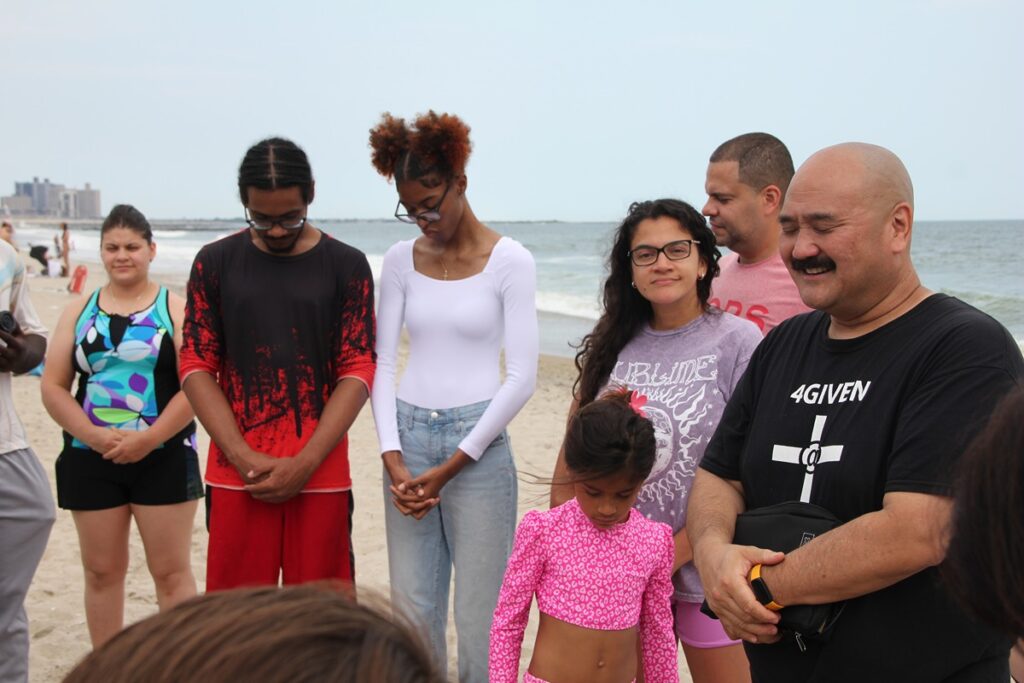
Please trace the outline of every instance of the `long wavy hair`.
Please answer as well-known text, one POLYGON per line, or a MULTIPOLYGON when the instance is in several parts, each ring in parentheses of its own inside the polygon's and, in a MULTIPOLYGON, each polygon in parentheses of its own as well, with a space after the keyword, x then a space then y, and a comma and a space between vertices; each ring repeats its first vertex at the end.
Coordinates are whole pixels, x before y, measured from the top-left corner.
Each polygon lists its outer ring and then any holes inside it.
POLYGON ((608 276, 603 287, 603 312, 592 332, 581 340, 575 360, 578 376, 573 388, 574 395, 581 407, 594 400, 614 368, 618 356, 624 347, 653 316, 652 305, 632 285, 632 269, 628 253, 637 228, 642 221, 666 216, 675 219, 697 242, 697 256, 705 261, 707 269, 704 275, 697 283, 697 296, 702 307, 707 311, 712 281, 720 272, 718 261, 721 255, 716 245, 714 235, 701 214, 688 203, 675 199, 659 199, 650 201, 636 202, 629 207, 627 215, 615 233, 613 245, 607 261, 608 276))

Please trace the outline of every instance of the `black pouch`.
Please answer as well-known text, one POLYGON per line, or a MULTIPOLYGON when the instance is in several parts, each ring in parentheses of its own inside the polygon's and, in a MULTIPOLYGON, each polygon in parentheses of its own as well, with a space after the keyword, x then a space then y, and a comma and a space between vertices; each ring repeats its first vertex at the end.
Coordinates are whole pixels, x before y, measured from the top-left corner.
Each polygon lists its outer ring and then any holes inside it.
MULTIPOLYGON (((738 545, 747 545, 788 553, 803 545, 819 535, 839 526, 841 522, 836 516, 826 509, 813 504, 796 501, 790 501, 774 505, 750 510, 741 514, 737 517, 733 542, 738 545)), ((816 605, 795 605, 783 608, 779 613, 781 619, 778 625, 783 635, 794 638, 803 651, 805 639, 827 640, 829 630, 841 614, 846 602, 816 605)), ((702 612, 717 619, 705 600, 701 608, 702 612)))

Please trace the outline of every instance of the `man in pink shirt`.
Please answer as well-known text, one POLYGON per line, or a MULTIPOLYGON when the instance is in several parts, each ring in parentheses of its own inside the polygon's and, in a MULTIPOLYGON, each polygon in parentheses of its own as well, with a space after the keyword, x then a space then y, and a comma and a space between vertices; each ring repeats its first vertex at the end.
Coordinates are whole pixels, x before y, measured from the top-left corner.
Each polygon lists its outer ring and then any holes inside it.
POLYGON ((708 217, 718 245, 731 250, 718 262, 722 273, 714 280, 710 303, 723 310, 752 321, 766 334, 785 319, 810 310, 801 300, 798 291, 779 254, 779 212, 794 169, 790 153, 781 141, 767 133, 746 133, 722 143, 711 156, 707 171, 705 189, 709 199, 701 211, 708 217))

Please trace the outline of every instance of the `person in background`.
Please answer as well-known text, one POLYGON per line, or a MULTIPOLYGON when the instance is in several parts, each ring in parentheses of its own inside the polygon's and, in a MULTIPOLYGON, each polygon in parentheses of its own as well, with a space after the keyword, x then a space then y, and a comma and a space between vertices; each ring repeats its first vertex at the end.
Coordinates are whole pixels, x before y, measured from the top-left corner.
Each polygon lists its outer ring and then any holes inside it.
POLYGON ((144 544, 147 566, 154 581, 158 606, 163 611, 197 594, 190 556, 192 526, 202 489, 197 456, 193 412, 179 384, 177 371, 185 300, 150 279, 149 268, 157 253, 150 225, 144 215, 131 205, 116 205, 100 228, 100 256, 109 281, 90 296, 73 301, 63 312, 52 339, 41 383, 43 405, 64 431, 64 446, 55 464, 59 507, 71 511, 78 535, 85 578, 85 612, 93 648, 100 646, 122 629, 124 621, 125 581, 129 564, 129 534, 133 518, 144 544))
POLYGON ((45 245, 37 245, 39 244, 30 246, 29 253, 30 258, 34 259, 39 262, 42 268, 41 275, 45 276, 49 276, 49 260, 50 262, 49 248, 45 245))
POLYGON ((72 248, 72 244, 70 236, 70 231, 66 222, 62 222, 60 240, 58 247, 58 252, 61 259, 61 277, 69 277, 71 273, 70 264, 70 252, 72 248))
POLYGON ((963 457, 955 485, 952 536, 943 571, 946 584, 968 612, 1017 640, 1011 655, 1011 673, 1016 681, 1024 681, 1024 583, 1020 575, 1020 567, 1024 566, 1024 390, 1018 389, 1010 393, 993 412, 986 427, 974 440, 963 457))
POLYGON ((708 198, 702 212, 708 218, 718 244, 731 250, 720 261, 721 274, 715 281, 710 301, 713 306, 755 322, 765 335, 785 319, 810 310, 801 300, 796 286, 779 254, 780 223, 779 213, 794 170, 789 151, 781 141, 767 133, 748 133, 723 142, 711 156, 707 171, 705 188, 708 198))
POLYGON ((361 590, 358 603, 341 588, 328 583, 284 588, 255 588, 209 593, 133 625, 87 657, 64 679, 64 683, 176 683, 180 681, 258 681, 262 683, 326 682, 334 683, 441 683, 444 679, 436 670, 420 633, 410 622, 361 590))
POLYGON ((55 514, 49 483, 44 470, 28 443, 23 426, 15 410, 11 387, 11 374, 27 372, 41 363, 46 347, 45 331, 30 300, 23 264, 14 249, 5 241, 0 241, 0 683, 28 683, 29 632, 24 603, 33 576, 45 549, 55 514))
MULTIPOLYGON (((633 204, 617 231, 608 257, 609 274, 604 286, 604 311, 593 331, 585 337, 575 360, 579 371, 569 415, 593 401, 607 386, 628 385, 649 396, 644 412, 653 423, 658 444, 655 465, 638 493, 636 506, 647 518, 670 525, 675 542, 673 607, 675 627, 695 683, 714 683, 749 680, 748 666, 739 641, 727 636, 720 624, 698 611, 705 594, 694 566, 687 531, 686 506, 696 467, 729 399, 762 335, 754 324, 710 306, 708 300, 718 272, 719 252, 710 229, 695 208, 679 200, 662 199, 633 204)), ((550 505, 557 506, 574 496, 562 451, 556 465, 550 505)))
POLYGON ((268 137, 248 149, 238 171, 238 191, 249 227, 203 247, 195 257, 188 285, 188 301, 180 370, 184 391, 212 440, 206 470, 209 539, 206 590, 220 590, 249 585, 293 584, 326 579, 354 580, 354 560, 351 543, 352 497, 346 434, 368 397, 375 371, 374 344, 373 278, 364 254, 319 230, 307 217, 314 195, 314 181, 307 154, 291 140, 268 137))
POLYGON ((419 228, 421 236, 394 244, 385 255, 381 275, 377 349, 380 374, 371 398, 384 466, 387 538, 392 596, 397 605, 409 606, 427 629, 438 666, 447 664, 446 637, 450 576, 454 572, 459 681, 471 683, 487 681, 488 632, 515 530, 517 499, 516 469, 505 428, 534 392, 538 359, 538 329, 535 302, 536 273, 532 255, 519 243, 490 229, 475 216, 466 195, 468 182, 465 170, 471 148, 468 128, 456 115, 427 113, 410 126, 386 114, 370 136, 373 166, 384 176, 395 179, 398 198, 396 217, 419 228), (409 359, 396 394, 397 349, 403 326, 409 333, 409 359), (500 379, 500 353, 504 349, 506 379, 500 379))
POLYGON ((730 400, 698 471, 688 511, 690 538, 709 604, 729 634, 744 640, 753 680, 780 683, 811 681, 961 681, 1006 683, 1010 639, 969 618, 938 581, 936 566, 944 559, 951 506, 952 473, 963 450, 1000 398, 1023 382, 1024 360, 1015 341, 999 322, 957 299, 927 290, 910 259, 915 197, 908 172, 895 153, 874 145, 850 142, 816 152, 796 171, 781 211, 781 254, 804 300, 815 311, 786 320, 760 343, 730 400), (732 543, 738 514, 792 500, 824 507, 844 523, 787 553, 732 543), (778 611, 793 605, 840 603, 846 604, 825 639, 781 637, 778 611))

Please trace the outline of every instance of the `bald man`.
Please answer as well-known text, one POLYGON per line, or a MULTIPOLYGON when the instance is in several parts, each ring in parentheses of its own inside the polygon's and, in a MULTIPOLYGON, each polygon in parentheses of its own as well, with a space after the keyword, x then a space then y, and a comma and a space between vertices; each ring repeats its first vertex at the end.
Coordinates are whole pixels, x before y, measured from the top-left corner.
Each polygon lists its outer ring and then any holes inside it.
POLYGON ((951 479, 960 453, 999 398, 1023 381, 1024 361, 1014 340, 998 322, 961 301, 924 288, 910 258, 914 208, 913 189, 905 167, 893 153, 876 146, 850 143, 827 148, 813 155, 795 174, 781 209, 781 255, 805 303, 815 310, 784 322, 756 349, 701 463, 689 503, 688 530, 709 603, 731 636, 744 639, 754 681, 1007 681, 1009 640, 972 621, 948 596, 935 569, 944 557, 951 479), (844 523, 787 554, 731 543, 738 513, 786 501, 812 503, 830 510, 844 523), (804 637, 802 643, 778 630, 778 607, 847 602, 825 640, 804 637))

